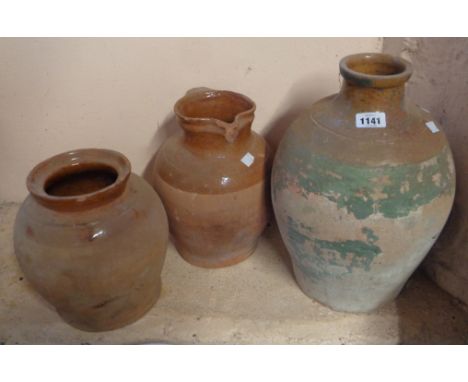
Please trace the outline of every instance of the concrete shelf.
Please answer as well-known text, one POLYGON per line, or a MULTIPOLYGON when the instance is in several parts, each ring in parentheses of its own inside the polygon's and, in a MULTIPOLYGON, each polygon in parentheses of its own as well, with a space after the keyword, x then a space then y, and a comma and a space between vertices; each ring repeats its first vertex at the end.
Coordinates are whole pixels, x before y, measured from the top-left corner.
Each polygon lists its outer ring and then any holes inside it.
POLYGON ((77 330, 64 323, 50 306, 30 288, 17 265, 12 243, 13 223, 19 204, 3 203, 0 208, 0 342, 7 344, 133 344, 156 343, 191 344, 408 344, 468 344, 468 312, 462 304, 440 289, 420 272, 415 273, 397 300, 370 314, 349 314, 335 312, 306 297, 295 283, 284 247, 276 229, 270 226, 263 236, 255 253, 243 263, 223 269, 207 270, 189 265, 178 255, 173 246, 169 247, 163 273, 163 288, 161 298, 148 314, 134 324, 112 332, 90 333, 77 330))

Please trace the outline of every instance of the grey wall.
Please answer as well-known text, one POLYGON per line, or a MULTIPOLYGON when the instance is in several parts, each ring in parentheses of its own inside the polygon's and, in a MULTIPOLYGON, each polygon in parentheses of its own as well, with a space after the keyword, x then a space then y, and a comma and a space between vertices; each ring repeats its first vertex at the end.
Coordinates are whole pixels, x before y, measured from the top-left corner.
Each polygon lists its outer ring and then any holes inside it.
POLYGON ((454 208, 447 224, 442 234, 425 263, 425 267, 429 274, 441 287, 468 304, 468 149, 468 38, 385 38, 383 44, 383 51, 389 53, 402 56, 412 62, 414 73, 407 86, 407 95, 415 102, 430 111, 437 122, 441 125, 449 140, 454 156, 457 175, 457 188, 454 208))

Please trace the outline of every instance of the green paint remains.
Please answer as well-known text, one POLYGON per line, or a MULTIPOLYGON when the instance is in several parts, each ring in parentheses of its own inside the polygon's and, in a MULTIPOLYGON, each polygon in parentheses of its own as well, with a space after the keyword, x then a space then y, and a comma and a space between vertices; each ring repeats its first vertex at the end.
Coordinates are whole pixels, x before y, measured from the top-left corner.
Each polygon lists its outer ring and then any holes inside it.
MULTIPOLYGON (((339 269, 343 270, 341 275, 348 273, 352 273, 355 268, 363 269, 369 271, 372 263, 376 256, 382 253, 380 248, 375 244, 379 238, 370 228, 365 227, 361 230, 366 236, 366 241, 358 240, 332 241, 309 237, 305 235, 301 232, 301 228, 304 228, 304 224, 295 222, 291 217, 288 217, 288 223, 287 242, 290 252, 294 256, 296 265, 298 265, 303 273, 315 281, 328 277, 336 277, 339 269), (331 266, 339 267, 331 272, 331 266)), ((306 227, 307 231, 313 232, 312 228, 306 227)))
POLYGON ((379 238, 374 232, 373 230, 367 227, 363 227, 362 230, 362 232, 366 235, 368 242, 373 243, 375 243, 379 238))
POLYGON ((358 219, 364 219, 373 214, 381 213, 388 218, 395 218, 404 217, 441 195, 453 193, 454 181, 449 149, 445 148, 439 155, 423 163, 392 166, 370 167, 350 165, 322 156, 314 154, 303 145, 291 143, 286 150, 280 150, 275 166, 275 170, 273 186, 273 197, 280 190, 294 184, 294 189, 300 189, 304 197, 308 197, 311 193, 323 196, 336 203, 339 208, 344 208, 358 219), (298 147, 294 151, 291 147, 298 147))
MULTIPOLYGON (((354 267, 362 268, 369 272, 370 268, 370 265, 375 257, 381 252, 379 247, 374 244, 356 240, 337 241, 337 242, 315 239, 315 251, 319 256, 323 256, 330 252, 338 254, 344 260, 348 260, 348 257, 352 258, 346 266, 348 272, 351 272, 354 267), (327 251, 329 252, 322 252, 327 251)), ((339 265, 337 261, 335 265, 339 265)))

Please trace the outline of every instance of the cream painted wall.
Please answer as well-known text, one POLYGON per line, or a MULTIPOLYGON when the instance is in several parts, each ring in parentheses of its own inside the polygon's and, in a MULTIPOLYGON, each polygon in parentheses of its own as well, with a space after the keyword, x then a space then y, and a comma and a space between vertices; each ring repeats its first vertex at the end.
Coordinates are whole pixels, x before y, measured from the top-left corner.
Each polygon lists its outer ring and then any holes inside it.
POLYGON ((134 172, 141 175, 162 140, 177 130, 172 115, 173 103, 190 88, 201 86, 238 91, 251 97, 258 105, 253 129, 265 134, 274 145, 286 127, 300 111, 320 98, 337 91, 339 85, 338 60, 347 54, 369 51, 382 51, 382 38, 302 39, 158 39, 3 39, 0 44, 0 199, 18 201, 26 197, 25 177, 34 165, 52 155, 75 148, 94 147, 111 148, 122 152, 130 159, 134 172))

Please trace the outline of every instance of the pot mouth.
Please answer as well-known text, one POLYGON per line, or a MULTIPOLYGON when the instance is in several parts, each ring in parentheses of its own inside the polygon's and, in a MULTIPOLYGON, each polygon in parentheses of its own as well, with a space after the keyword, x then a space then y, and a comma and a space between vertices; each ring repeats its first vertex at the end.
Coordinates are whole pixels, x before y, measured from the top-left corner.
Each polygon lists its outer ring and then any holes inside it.
POLYGON ((214 134, 223 136, 228 143, 233 143, 237 138, 241 131, 247 131, 243 128, 250 128, 254 118, 254 114, 256 107, 255 103, 249 98, 241 94, 235 92, 224 90, 215 90, 203 87, 189 90, 182 98, 178 100, 174 106, 174 111, 178 119, 181 126, 191 138, 200 133, 214 134))
POLYGON ((412 66, 410 62, 399 57, 381 53, 363 53, 344 57, 339 64, 340 72, 347 82, 357 86, 377 88, 389 88, 403 85, 412 76, 412 66))
POLYGON ((61 153, 45 160, 34 167, 29 174, 26 181, 27 187, 32 196, 41 204, 49 208, 60 210, 80 210, 96 206, 114 199, 123 192, 131 172, 131 164, 123 154, 112 150, 102 149, 80 149, 61 153))
POLYGON ((186 121, 204 121, 217 120, 229 124, 234 123, 240 117, 247 114, 252 114, 255 110, 255 103, 248 97, 235 92, 224 90, 216 90, 204 88, 197 88, 191 90, 183 97, 177 101, 174 107, 174 111, 178 117, 186 121))

